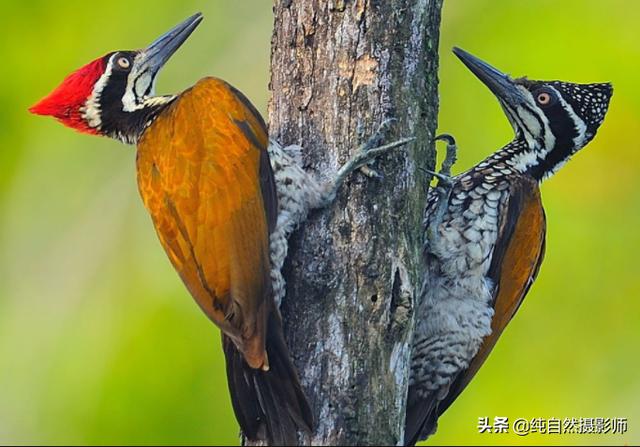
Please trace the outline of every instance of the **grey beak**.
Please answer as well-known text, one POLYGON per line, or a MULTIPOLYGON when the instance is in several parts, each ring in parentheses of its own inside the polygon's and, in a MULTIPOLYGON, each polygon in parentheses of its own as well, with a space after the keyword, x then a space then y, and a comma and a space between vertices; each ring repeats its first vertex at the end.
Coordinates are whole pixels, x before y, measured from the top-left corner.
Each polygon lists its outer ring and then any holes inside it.
POLYGON ((200 23, 203 18, 202 13, 197 13, 190 17, 167 32, 154 41, 151 45, 141 51, 139 62, 141 71, 148 71, 155 75, 186 40, 200 23))
POLYGON ((484 61, 457 47, 453 47, 453 52, 467 67, 477 77, 502 101, 511 106, 514 107, 525 102, 525 98, 516 85, 510 76, 498 70, 484 61))

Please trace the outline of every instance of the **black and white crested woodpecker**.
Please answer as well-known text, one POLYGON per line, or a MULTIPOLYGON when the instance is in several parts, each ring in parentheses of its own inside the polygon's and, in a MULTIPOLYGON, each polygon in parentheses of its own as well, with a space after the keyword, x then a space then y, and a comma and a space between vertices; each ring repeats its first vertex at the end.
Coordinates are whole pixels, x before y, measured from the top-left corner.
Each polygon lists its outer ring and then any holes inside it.
MULTIPOLYGON (((545 251, 545 215, 540 196, 539 184, 555 173, 577 152, 593 139, 606 114, 613 88, 609 83, 580 84, 557 81, 537 81, 524 78, 514 79, 459 48, 453 51, 462 61, 496 96, 515 131, 515 138, 508 144, 466 172, 451 178, 443 174, 436 189, 430 192, 426 209, 424 255, 428 267, 417 309, 405 427, 405 444, 411 445, 435 432, 438 418, 460 394, 481 366, 521 304, 538 273, 545 251)), ((446 135, 451 149, 456 141, 446 135)))

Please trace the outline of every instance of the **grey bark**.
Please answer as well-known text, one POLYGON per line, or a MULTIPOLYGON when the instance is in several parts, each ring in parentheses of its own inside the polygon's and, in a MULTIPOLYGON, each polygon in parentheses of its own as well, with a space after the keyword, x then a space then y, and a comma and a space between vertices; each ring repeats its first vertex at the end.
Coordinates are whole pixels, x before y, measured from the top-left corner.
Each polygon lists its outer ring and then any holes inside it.
POLYGON ((397 444, 402 438, 409 368, 410 341, 413 329, 413 304, 424 270, 421 254, 423 237, 422 222, 428 178, 418 167, 433 168, 434 150, 431 142, 436 127, 438 46, 441 0, 275 0, 271 71, 270 136, 283 144, 301 144, 306 168, 330 176, 346 161, 354 149, 373 134, 380 123, 389 118, 397 120, 384 142, 415 135, 416 143, 383 157, 375 163, 385 178, 379 181, 354 172, 330 208, 314 213, 291 239, 289 257, 285 267, 287 294, 281 309, 291 352, 315 414, 317 428, 313 436, 304 438, 304 443, 341 445, 397 444))

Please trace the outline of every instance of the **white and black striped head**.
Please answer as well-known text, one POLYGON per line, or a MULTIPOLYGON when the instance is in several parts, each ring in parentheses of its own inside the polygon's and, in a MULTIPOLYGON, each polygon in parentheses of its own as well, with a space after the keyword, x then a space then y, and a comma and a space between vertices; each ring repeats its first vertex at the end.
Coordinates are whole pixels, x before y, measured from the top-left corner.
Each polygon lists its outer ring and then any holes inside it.
POLYGON ((202 15, 198 13, 183 22, 164 34, 145 49, 132 51, 119 51, 113 52, 91 62, 68 76, 53 92, 29 109, 32 113, 52 116, 65 125, 81 132, 111 137, 130 144, 136 143, 144 130, 164 107, 173 100, 175 96, 154 96, 156 77, 166 62, 189 36, 202 20, 202 15))
POLYGON ((462 61, 497 97, 516 133, 516 139, 511 145, 513 153, 509 163, 519 171, 531 175, 540 181, 552 175, 569 160, 571 156, 581 149, 593 139, 606 114, 613 91, 611 83, 580 84, 558 81, 537 81, 524 78, 514 79, 474 56, 458 48, 454 48, 454 52, 462 61))

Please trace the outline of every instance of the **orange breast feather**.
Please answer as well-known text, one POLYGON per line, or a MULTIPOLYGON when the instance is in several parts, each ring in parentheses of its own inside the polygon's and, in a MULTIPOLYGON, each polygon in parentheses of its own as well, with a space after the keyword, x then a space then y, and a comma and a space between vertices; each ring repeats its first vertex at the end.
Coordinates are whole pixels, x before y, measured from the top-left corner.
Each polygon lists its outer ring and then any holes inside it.
POLYGON ((261 181, 261 162, 265 159, 268 141, 264 123, 243 96, 223 81, 207 77, 179 96, 156 120, 145 133, 138 146, 137 168, 139 189, 145 205, 150 213, 159 238, 171 261, 192 295, 208 317, 232 339, 252 368, 260 367, 266 360, 264 352, 265 325, 270 303, 269 263, 267 210, 263 196, 261 181))

